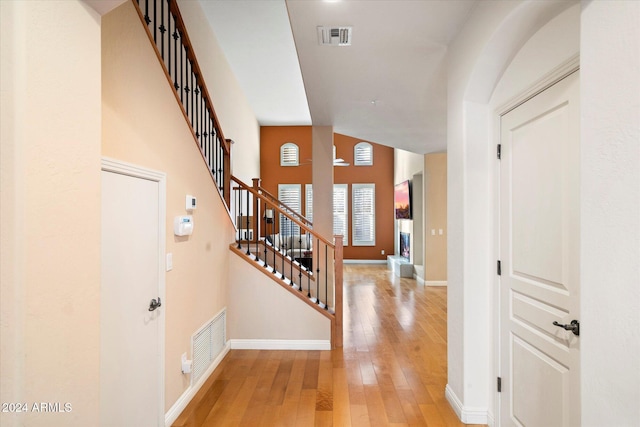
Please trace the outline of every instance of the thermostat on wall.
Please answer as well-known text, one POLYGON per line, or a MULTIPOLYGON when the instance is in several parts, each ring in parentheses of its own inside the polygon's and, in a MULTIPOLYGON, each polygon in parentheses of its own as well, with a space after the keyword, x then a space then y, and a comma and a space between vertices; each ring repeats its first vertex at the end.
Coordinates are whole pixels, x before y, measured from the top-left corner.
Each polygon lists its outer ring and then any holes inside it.
POLYGON ((176 216, 174 220, 174 234, 178 236, 187 236, 192 234, 193 230, 193 217, 190 215, 183 216, 176 216))
POLYGON ((186 210, 192 210, 196 209, 196 197, 190 195, 186 195, 186 210))

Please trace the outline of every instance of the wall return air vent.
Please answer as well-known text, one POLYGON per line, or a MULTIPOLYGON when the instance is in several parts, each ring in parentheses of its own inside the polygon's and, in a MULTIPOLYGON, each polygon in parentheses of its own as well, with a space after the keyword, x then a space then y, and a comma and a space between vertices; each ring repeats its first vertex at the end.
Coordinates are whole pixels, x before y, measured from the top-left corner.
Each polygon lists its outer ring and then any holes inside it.
POLYGON ((317 27, 318 39, 319 45, 334 46, 350 46, 352 39, 352 27, 330 27, 319 26, 317 27))

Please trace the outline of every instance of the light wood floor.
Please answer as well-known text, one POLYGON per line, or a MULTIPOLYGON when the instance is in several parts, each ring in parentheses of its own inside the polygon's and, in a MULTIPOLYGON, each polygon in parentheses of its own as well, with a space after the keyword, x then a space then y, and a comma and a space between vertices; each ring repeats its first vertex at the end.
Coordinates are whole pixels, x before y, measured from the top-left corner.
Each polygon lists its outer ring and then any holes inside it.
POLYGON ((397 278, 383 266, 346 265, 344 269, 345 287, 344 348, 331 351, 269 351, 231 350, 193 400, 172 426, 178 427, 225 426, 462 426, 444 397, 447 370, 446 287, 425 287, 417 285, 415 280, 397 278))

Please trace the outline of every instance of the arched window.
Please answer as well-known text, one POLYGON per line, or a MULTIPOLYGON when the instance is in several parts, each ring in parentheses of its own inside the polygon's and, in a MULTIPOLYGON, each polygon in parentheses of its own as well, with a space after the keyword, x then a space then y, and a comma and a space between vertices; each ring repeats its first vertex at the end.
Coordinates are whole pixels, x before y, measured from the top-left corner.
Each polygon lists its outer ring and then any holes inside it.
POLYGON ((295 143, 287 142, 281 146, 280 151, 280 162, 281 166, 299 166, 299 148, 295 143))
POLYGON ((361 142, 356 144, 354 148, 354 166, 369 166, 373 165, 373 148, 371 144, 366 142, 361 142))

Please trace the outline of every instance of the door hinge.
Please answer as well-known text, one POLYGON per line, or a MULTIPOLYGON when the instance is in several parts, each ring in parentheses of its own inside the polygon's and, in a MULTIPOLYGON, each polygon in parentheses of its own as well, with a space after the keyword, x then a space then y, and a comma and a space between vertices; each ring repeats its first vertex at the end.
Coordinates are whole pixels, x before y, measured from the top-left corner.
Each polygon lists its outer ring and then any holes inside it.
POLYGON ((497 275, 501 276, 501 262, 499 259, 497 262, 497 275))
POLYGON ((502 387, 501 384, 501 377, 497 377, 497 392, 501 392, 502 387))
POLYGON ((497 159, 501 160, 501 144, 498 144, 497 147, 497 159))

